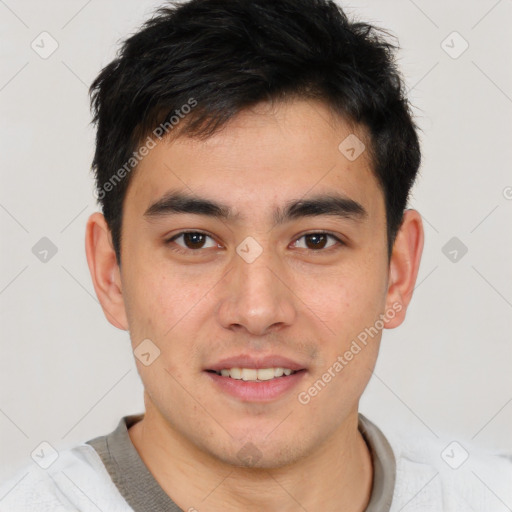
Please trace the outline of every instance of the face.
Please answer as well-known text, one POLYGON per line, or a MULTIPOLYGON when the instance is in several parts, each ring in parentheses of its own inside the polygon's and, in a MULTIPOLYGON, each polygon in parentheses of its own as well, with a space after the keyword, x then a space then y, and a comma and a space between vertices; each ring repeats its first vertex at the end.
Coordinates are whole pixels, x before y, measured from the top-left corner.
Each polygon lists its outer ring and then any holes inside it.
POLYGON ((354 160, 346 157, 337 146, 354 131, 317 102, 296 101, 271 107, 264 105, 238 115, 222 130, 205 141, 183 137, 158 143, 139 164, 127 193, 124 210, 120 278, 125 312, 134 350, 143 341, 161 354, 147 366, 136 360, 145 389, 148 414, 161 419, 170 432, 217 460, 240 466, 252 454, 252 463, 262 467, 279 467, 312 453, 339 432, 346 419, 357 414, 358 402, 375 366, 384 315, 400 306, 392 305, 388 288, 389 267, 383 194, 372 172, 367 151, 354 160))

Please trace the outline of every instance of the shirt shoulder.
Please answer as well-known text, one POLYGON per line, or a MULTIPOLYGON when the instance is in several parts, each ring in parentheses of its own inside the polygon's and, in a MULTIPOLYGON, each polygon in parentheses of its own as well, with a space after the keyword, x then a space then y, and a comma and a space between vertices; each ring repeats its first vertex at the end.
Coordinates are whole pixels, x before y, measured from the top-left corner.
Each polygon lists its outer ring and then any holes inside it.
POLYGON ((46 469, 35 464, 25 467, 10 478, 0 484, 0 512, 96 512, 100 510, 107 510, 111 512, 133 512, 119 492, 110 477, 100 458, 93 447, 84 443, 73 448, 60 452, 54 462, 46 469))
POLYGON ((447 512, 473 511, 478 512, 504 512, 512 510, 512 452, 487 451, 476 444, 468 441, 463 441, 422 438, 404 434, 387 436, 396 458, 396 481, 391 511, 420 512, 433 510, 447 512))

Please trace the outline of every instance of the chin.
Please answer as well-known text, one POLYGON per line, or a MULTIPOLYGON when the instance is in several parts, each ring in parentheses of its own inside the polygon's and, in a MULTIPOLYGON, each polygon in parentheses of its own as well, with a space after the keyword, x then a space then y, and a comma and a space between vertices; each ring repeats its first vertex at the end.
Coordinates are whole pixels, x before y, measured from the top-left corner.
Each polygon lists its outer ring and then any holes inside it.
MULTIPOLYGON (((293 435, 287 435, 285 439, 274 439, 270 442, 264 438, 268 435, 259 433, 260 435, 247 436, 242 440, 238 440, 220 450, 218 444, 209 451, 212 456, 225 464, 241 468, 266 470, 282 468, 295 463, 306 456, 307 449, 304 451, 302 442, 298 443, 297 437, 293 435)), ((312 452, 315 447, 311 447, 312 452)))

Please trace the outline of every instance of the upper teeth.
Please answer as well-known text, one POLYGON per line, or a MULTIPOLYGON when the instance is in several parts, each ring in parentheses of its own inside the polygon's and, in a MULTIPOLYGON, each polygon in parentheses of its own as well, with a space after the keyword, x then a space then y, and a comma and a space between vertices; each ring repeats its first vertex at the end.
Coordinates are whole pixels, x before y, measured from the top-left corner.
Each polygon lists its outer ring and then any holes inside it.
POLYGON ((244 368, 237 368, 223 369, 218 372, 216 372, 225 377, 230 377, 234 379, 248 381, 254 381, 259 380, 261 381, 268 380, 285 375, 287 376, 294 372, 290 369, 277 367, 275 368, 256 369, 244 368))

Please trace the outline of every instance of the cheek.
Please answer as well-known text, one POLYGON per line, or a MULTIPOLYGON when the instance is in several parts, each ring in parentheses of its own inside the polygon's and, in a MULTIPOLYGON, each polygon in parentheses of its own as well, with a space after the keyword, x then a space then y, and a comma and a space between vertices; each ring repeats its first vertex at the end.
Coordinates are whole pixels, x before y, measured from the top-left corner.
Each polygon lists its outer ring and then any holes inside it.
POLYGON ((351 268, 345 268, 312 283, 309 287, 309 299, 307 304, 329 328, 327 332, 341 340, 355 336, 362 330, 374 324, 385 303, 385 279, 382 274, 368 267, 361 267, 351 266, 351 268))
POLYGON ((162 338, 175 322, 186 299, 177 292, 181 289, 173 284, 173 278, 168 273, 159 271, 159 267, 148 262, 140 265, 126 266, 125 273, 127 278, 123 283, 123 294, 129 322, 132 341, 135 345, 139 337, 155 339, 162 338))
POLYGON ((126 295, 129 299, 128 315, 130 327, 130 333, 133 345, 137 345, 142 339, 148 338, 155 342, 161 352, 160 363, 173 373, 183 374, 183 364, 192 362, 196 351, 195 340, 199 338, 198 334, 205 324, 204 319, 213 317, 213 294, 207 293, 216 283, 212 275, 193 276, 186 272, 179 272, 167 265, 153 266, 148 263, 132 272, 126 288, 126 295))
POLYGON ((385 281, 379 273, 370 273, 367 267, 363 269, 354 267, 348 271, 341 272, 325 281, 322 294, 317 294, 315 311, 322 321, 316 320, 318 332, 324 332, 317 340, 323 344, 321 361, 312 376, 311 383, 321 390, 327 381, 321 398, 315 401, 317 406, 329 403, 336 409, 354 406, 352 401, 361 395, 369 380, 376 363, 382 330, 380 323, 376 325, 385 302, 385 281))
POLYGON ((133 264, 127 272, 129 276, 128 285, 126 291, 134 314, 133 319, 148 318, 159 324, 171 321, 177 316, 183 313, 183 309, 193 300, 188 280, 174 268, 165 262, 152 260, 150 255, 141 254, 139 258, 133 260, 133 264))

